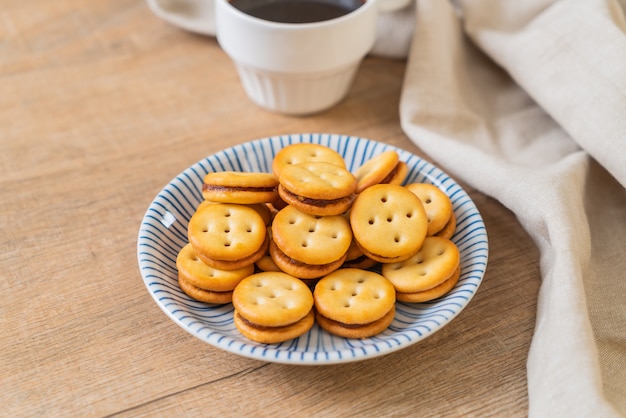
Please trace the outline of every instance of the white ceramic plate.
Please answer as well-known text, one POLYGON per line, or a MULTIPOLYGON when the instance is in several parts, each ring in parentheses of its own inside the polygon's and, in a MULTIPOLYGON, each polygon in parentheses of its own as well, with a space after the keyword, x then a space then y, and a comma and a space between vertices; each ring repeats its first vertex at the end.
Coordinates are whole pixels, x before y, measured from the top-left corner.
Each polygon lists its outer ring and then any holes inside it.
POLYGON ((156 303, 175 323, 196 337, 214 346, 238 355, 265 361, 306 365, 319 365, 363 360, 397 351, 432 335, 452 320, 466 307, 479 287, 487 265, 488 253, 488 242, 486 230, 480 214, 472 200, 460 186, 441 170, 415 155, 383 143, 357 137, 328 134, 295 134, 256 140, 229 148, 206 158, 186 169, 163 188, 150 205, 142 221, 138 237, 138 260, 141 274, 148 291, 156 303), (203 200, 201 190, 204 176, 209 172, 232 171, 271 172, 271 163, 275 154, 286 145, 298 142, 311 142, 326 145, 338 151, 344 158, 349 169, 353 171, 365 161, 384 150, 395 149, 410 168, 406 182, 423 182, 435 184, 450 196, 458 224, 453 240, 461 251, 461 277, 456 287, 444 297, 432 302, 414 304, 398 303, 395 319, 388 329, 375 337, 362 339, 348 339, 330 335, 315 325, 306 335, 280 344, 265 345, 249 341, 236 330, 232 317, 233 305, 211 305, 192 300, 178 288, 175 262, 178 251, 187 243, 187 224, 197 205, 203 200))
POLYGON ((211 36, 215 36, 214 0, 147 0, 148 5, 153 13, 160 18, 174 25, 186 30, 199 34, 211 36))

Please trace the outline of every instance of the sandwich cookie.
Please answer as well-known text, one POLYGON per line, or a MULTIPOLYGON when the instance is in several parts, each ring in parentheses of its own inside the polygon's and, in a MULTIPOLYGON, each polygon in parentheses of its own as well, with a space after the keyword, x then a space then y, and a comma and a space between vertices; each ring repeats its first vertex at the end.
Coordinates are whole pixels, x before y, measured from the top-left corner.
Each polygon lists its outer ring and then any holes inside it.
POLYGON ((308 162, 326 162, 346 169, 344 158, 338 152, 324 145, 311 143, 298 143, 291 144, 281 149, 275 156, 272 161, 272 170, 277 179, 285 167, 292 165, 308 162))
POLYGON ((301 279, 316 279, 338 269, 344 262, 352 240, 352 232, 349 222, 344 216, 338 215, 324 217, 307 214, 290 205, 278 212, 274 218, 271 230, 270 254, 275 263, 282 271, 301 279))
POLYGON ((426 183, 413 183, 405 186, 405 187, 415 194, 422 202, 427 215, 428 223, 428 229, 427 236, 435 235, 443 229, 448 223, 452 214, 452 204, 449 197, 435 185, 426 183))
MULTIPOLYGON (((272 210, 269 204, 261 203, 256 203, 254 204, 247 204, 245 205, 255 210, 262 218, 267 226, 270 226, 273 216, 272 210)), ((207 200, 203 200, 198 206, 196 210, 199 210, 206 206, 215 204, 219 203, 207 200)))
POLYGON ((253 341, 269 344, 282 342, 299 336, 309 331, 314 324, 313 299, 311 291, 302 281, 283 272, 261 272, 249 276, 241 281, 234 290, 232 301, 234 308, 234 324, 241 334, 253 341))
POLYGON ((281 198, 287 203, 306 213, 323 216, 339 215, 347 211, 350 207, 353 201, 357 182, 355 177, 346 169, 330 163, 322 162, 307 162, 284 167, 280 173, 278 191, 281 198))
POLYGON ((208 173, 204 178, 202 189, 203 197, 207 200, 215 202, 244 204, 267 203, 275 201, 278 197, 277 190, 278 180, 272 173, 224 171, 208 173))
POLYGON ((225 270, 236 270, 254 263, 268 252, 269 244, 269 238, 264 219, 253 209, 245 205, 217 203, 212 205, 206 205, 196 211, 191 218, 188 225, 188 239, 198 257, 205 263, 214 268, 225 270))
POLYGON ((360 193, 367 188, 377 184, 389 184, 400 185, 404 180, 408 172, 408 165, 404 162, 399 160, 399 154, 395 151, 389 150, 381 153, 373 157, 360 166, 355 173, 357 180, 356 194, 360 193))
POLYGON ((178 278, 180 289, 193 299, 208 303, 221 304, 231 303, 232 298, 232 292, 239 282, 246 277, 254 273, 254 265, 249 265, 237 270, 224 270, 216 269, 207 265, 198 258, 190 243, 182 248, 177 257, 176 262, 178 273, 178 278))
POLYGON ((459 281, 461 270, 459 266, 450 277, 440 284, 430 289, 418 292, 410 293, 396 292, 396 297, 398 301, 409 303, 417 303, 430 301, 441 297, 450 292, 459 281))
POLYGON ((397 299, 403 301, 425 301, 442 295, 458 281, 460 261, 460 253, 457 246, 448 239, 437 237, 426 237, 421 249, 412 257, 400 263, 383 264, 382 269, 382 275, 392 283, 398 293, 397 299), (441 286, 445 281, 446 285, 441 286))
POLYGON ((450 239, 452 238, 456 230, 456 217, 454 211, 452 211, 451 215, 447 223, 446 224, 443 229, 436 233, 435 236, 450 239))
POLYGON ((346 255, 346 258, 341 268, 351 268, 368 269, 373 267, 378 264, 378 262, 366 256, 353 239, 349 248, 346 255))
POLYGON ((418 197, 401 185, 378 184, 367 188, 356 197, 350 212, 350 221, 355 241, 364 254, 370 258, 381 263, 388 263, 404 261, 416 253, 421 247, 427 233, 428 223, 423 205, 418 197))
POLYGON ((313 293, 316 311, 316 321, 320 327, 330 333, 347 338, 364 338, 373 336, 380 333, 389 327, 394 318, 395 312, 395 290, 392 284, 380 274, 366 270, 346 268, 338 270, 320 279, 316 285, 313 293))

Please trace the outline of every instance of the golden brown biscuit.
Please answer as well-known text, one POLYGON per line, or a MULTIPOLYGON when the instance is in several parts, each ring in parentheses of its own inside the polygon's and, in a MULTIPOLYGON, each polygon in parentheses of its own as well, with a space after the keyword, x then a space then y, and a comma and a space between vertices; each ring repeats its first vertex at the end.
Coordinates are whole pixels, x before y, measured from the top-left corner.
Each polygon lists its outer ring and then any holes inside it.
POLYGON ((255 263, 269 251, 270 239, 268 234, 266 234, 266 238, 258 251, 247 257, 235 260, 226 260, 214 259, 198 253, 198 257, 206 264, 217 269, 226 270, 235 270, 240 269, 255 263))
POLYGON ((199 288, 188 282, 180 273, 178 276, 178 281, 180 289, 191 298, 202 302, 216 304, 226 304, 231 302, 233 291, 228 291, 216 292, 199 288))
POLYGON ((260 327, 244 319, 237 310, 234 310, 233 317, 234 324, 240 333, 250 340, 266 344, 273 344, 282 342, 299 337, 309 331, 312 327, 315 321, 314 312, 312 308, 305 317, 295 323, 279 327, 260 327))
POLYGON ((179 252, 176 260, 176 264, 179 276, 182 277, 190 284, 201 289, 216 292, 232 291, 242 279, 254 273, 254 265, 248 265, 240 269, 234 270, 222 270, 214 268, 204 263, 197 255, 190 244, 186 244, 179 252))
POLYGON ((316 282, 318 278, 330 273, 340 268, 345 260, 345 254, 335 261, 329 263, 316 265, 305 263, 294 259, 286 255, 272 240, 269 247, 269 252, 274 263, 278 266, 280 270, 301 279, 308 284, 312 284, 316 282))
POLYGON ((324 162, 336 165, 346 169, 345 162, 341 155, 333 149, 320 144, 308 143, 291 144, 281 149, 275 156, 272 161, 272 171, 278 179, 283 168, 291 165, 308 162, 324 162))
POLYGON ((414 255, 403 262, 386 264, 382 265, 382 275, 392 283, 398 292, 407 293, 421 292, 435 287, 449 278, 458 268, 460 261, 460 253, 456 245, 448 239, 437 237, 426 237, 420 250, 414 255))
POLYGON ((405 187, 415 194, 423 203, 428 219, 428 230, 427 235, 431 236, 436 234, 444 228, 450 219, 452 212, 452 204, 449 197, 435 185, 426 183, 413 183, 405 186, 405 187))
POLYGON ((399 161, 393 171, 380 183, 385 184, 401 185, 404 181, 408 173, 409 169, 407 164, 403 161, 399 161))
MULTIPOLYGON (((260 203, 254 204, 244 204, 247 206, 255 210, 262 218, 267 226, 270 226, 273 216, 272 209, 270 204, 260 203)), ((196 211, 201 209, 206 206, 216 204, 220 202, 214 202, 207 200, 203 200, 196 209, 196 211)))
POLYGON ((281 270, 276 264, 268 253, 268 254, 264 255, 262 258, 255 262, 256 267, 261 271, 267 271, 274 272, 281 271, 281 270))
POLYGON ((387 150, 373 157, 367 161, 356 170, 355 175, 357 182, 356 194, 360 193, 367 188, 377 184, 393 184, 400 185, 408 173, 408 166, 399 160, 399 154, 393 150, 387 150))
POLYGON ((212 205, 207 205, 196 211, 191 218, 188 225, 188 235, 189 241, 200 260, 213 267, 226 270, 239 269, 248 264, 252 264, 268 252, 269 240, 264 219, 253 209, 244 205, 219 203, 212 205))
POLYGON ((360 249, 370 258, 382 263, 398 262, 408 259, 420 249, 426 236, 428 225, 426 214, 422 204, 418 197, 404 187, 399 185, 377 184, 366 189, 357 196, 350 212, 350 222, 355 240, 360 249))
POLYGON ((298 337, 308 331, 314 323, 313 308, 313 299, 311 291, 301 280, 282 272, 263 272, 251 275, 241 281, 233 292, 232 302, 235 309, 234 320, 236 327, 243 335, 252 340, 263 343, 275 343, 298 337))
POLYGON ((351 268, 368 269, 373 267, 378 264, 378 262, 366 256, 358 246, 353 239, 346 255, 346 259, 342 265, 342 268, 351 268))
POLYGON ((450 239, 452 238, 456 230, 456 217, 454 211, 452 211, 450 218, 446 224, 443 229, 436 233, 435 236, 439 236, 440 237, 450 239))
POLYGON ((319 326, 323 329, 332 334, 347 338, 366 338, 379 334, 389 327, 395 316, 395 304, 383 317, 370 323, 356 326, 350 326, 328 318, 316 312, 315 318, 319 326))
POLYGON ((258 203, 268 203, 277 199, 278 195, 277 191, 278 181, 276 177, 270 173, 254 172, 244 172, 226 171, 208 173, 204 178, 202 189, 203 196, 206 200, 223 203, 253 204, 258 203))
POLYGON ((356 179, 348 170, 333 164, 322 162, 310 162, 286 166, 280 173, 278 191, 281 198, 289 204, 306 213, 323 216, 338 215, 347 211, 352 203, 356 186, 356 179))
POLYGON ((292 206, 288 206, 277 213, 272 224, 272 237, 274 241, 283 252, 293 258, 309 264, 325 264, 337 260, 348 251, 352 240, 352 233, 350 225, 347 219, 341 215, 327 216, 316 216, 305 213, 292 206))
POLYGON ((392 284, 380 274, 365 270, 348 268, 338 270, 320 279, 316 285, 313 293, 316 311, 316 318, 320 327, 333 334, 348 338, 364 338, 373 336, 381 332, 389 326, 393 320, 395 311, 395 290, 392 284))
POLYGON ((340 267, 343 262, 352 241, 352 233, 350 225, 346 217, 339 215, 321 217, 304 213, 293 206, 289 205, 275 215, 271 229, 272 243, 270 243, 270 255, 280 269, 296 277, 307 279, 318 278, 340 267))
POLYGON ((417 303, 429 301, 442 297, 452 290, 457 283, 460 277, 460 265, 455 272, 446 280, 437 286, 433 288, 420 292, 408 293, 396 292, 396 297, 398 301, 410 303, 417 303))

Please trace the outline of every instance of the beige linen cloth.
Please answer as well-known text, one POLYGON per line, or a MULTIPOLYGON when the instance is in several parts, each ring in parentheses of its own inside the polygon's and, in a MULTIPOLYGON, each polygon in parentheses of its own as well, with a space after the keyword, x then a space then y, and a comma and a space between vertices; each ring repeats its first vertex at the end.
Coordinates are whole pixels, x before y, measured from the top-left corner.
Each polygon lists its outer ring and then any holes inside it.
POLYGON ((417 0, 413 6, 380 22, 381 34, 373 54, 399 57, 409 55, 400 107, 402 125, 408 137, 446 171, 511 208, 540 249, 542 283, 539 296, 536 326, 527 362, 530 417, 603 417, 626 416, 626 18, 626 0, 466 0, 417 0), (414 27, 406 24, 408 18, 413 19, 414 27), (402 24, 388 24, 394 19, 402 24))

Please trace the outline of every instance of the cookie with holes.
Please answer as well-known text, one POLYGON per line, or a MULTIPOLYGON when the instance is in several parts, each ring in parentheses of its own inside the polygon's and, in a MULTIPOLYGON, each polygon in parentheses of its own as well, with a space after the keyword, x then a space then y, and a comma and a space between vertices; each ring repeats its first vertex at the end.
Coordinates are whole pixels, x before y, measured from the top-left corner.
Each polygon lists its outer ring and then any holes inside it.
POLYGON ((330 333, 347 338, 364 338, 373 336, 382 332, 389 327, 395 316, 395 290, 392 284, 380 274, 367 270, 348 268, 335 271, 319 280, 315 287, 313 294, 316 311, 316 321, 320 327, 330 333))
POLYGON ((391 184, 400 185, 404 180, 408 172, 408 165, 399 159, 399 154, 393 150, 388 150, 374 156, 361 165, 355 172, 355 176, 357 179, 357 184, 356 193, 360 193, 367 188, 377 184, 391 184))
POLYGON ((267 253, 269 246, 269 238, 264 220, 260 214, 252 208, 245 205, 217 203, 210 205, 206 205, 198 209, 191 218, 188 225, 188 239, 198 257, 205 263, 214 268, 226 270, 235 270, 254 263, 267 253))
POLYGON ((204 263, 196 254, 191 244, 187 244, 180 251, 177 256, 176 263, 178 274, 178 280, 181 290, 192 298, 203 302, 219 304, 231 303, 233 290, 242 279, 254 273, 254 264, 248 265, 236 270, 223 270, 214 268, 204 263))
POLYGON ((311 291, 301 280, 282 272, 262 272, 248 276, 239 283, 233 292, 232 302, 234 307, 234 324, 241 334, 253 341, 269 344, 282 342, 299 336, 309 331, 314 324, 313 299, 311 291))
MULTIPOLYGON (((256 203, 252 204, 245 204, 256 211, 263 219, 267 227, 270 225, 273 217, 272 209, 269 204, 261 203, 256 203)), ((201 209, 206 206, 219 203, 218 202, 214 202, 207 200, 203 200, 196 209, 197 210, 201 209)), ((235 203, 233 202, 225 202, 228 203, 235 203)))
POLYGON ((278 180, 273 174, 260 172, 245 172, 225 171, 223 172, 212 172, 207 174, 204 178, 202 189, 202 194, 205 199, 213 202, 246 204, 265 203, 272 202, 278 198, 277 190, 278 180))
POLYGON ((278 191, 280 197, 288 204, 297 207, 300 211, 314 215, 327 216, 342 214, 349 209, 353 201, 357 182, 355 177, 345 168, 326 162, 309 162, 286 166, 280 173, 278 191))
POLYGON ((460 253, 457 246, 449 239, 431 236, 426 237, 420 250, 414 255, 403 262, 384 264, 382 268, 382 275, 392 283, 397 291, 403 294, 412 294, 427 291, 436 287, 452 277, 459 268, 460 262, 460 253))
POLYGON ((324 162, 336 165, 346 169, 345 161, 339 153, 331 148, 320 144, 310 143, 294 143, 286 146, 279 151, 274 157, 272 161, 272 172, 278 178, 283 169, 288 166, 307 162, 324 162))
POLYGON ((396 292, 396 297, 398 301, 409 303, 416 303, 425 302, 440 298, 450 292, 458 282, 460 278, 461 271, 460 265, 450 277, 438 285, 430 289, 418 292, 408 293, 396 292))
POLYGON ((368 188, 358 195, 354 202, 350 212, 350 221, 355 241, 365 255, 381 263, 391 263, 406 260, 419 251, 426 236, 428 228, 427 218, 423 205, 418 197, 406 188, 400 185, 378 184, 368 188))
POLYGON ((340 215, 330 216, 318 216, 305 213, 293 206, 289 205, 277 213, 272 223, 271 232, 270 254, 276 265, 283 271, 301 279, 316 279, 338 269, 344 262, 352 240, 352 233, 349 222, 345 217, 340 215))
POLYGON ((443 191, 433 184, 423 183, 412 183, 404 186, 416 195, 423 203, 428 219, 428 230, 427 235, 431 236, 435 235, 444 229, 450 220, 453 210, 451 200, 443 191))

